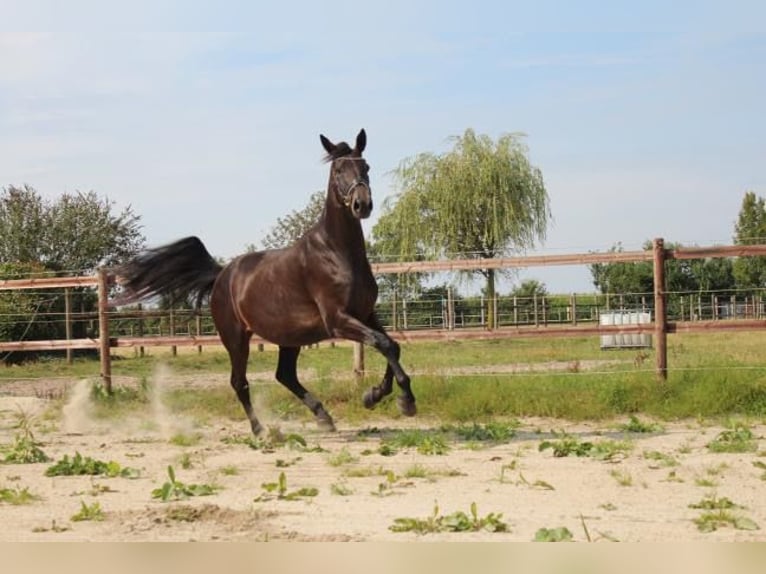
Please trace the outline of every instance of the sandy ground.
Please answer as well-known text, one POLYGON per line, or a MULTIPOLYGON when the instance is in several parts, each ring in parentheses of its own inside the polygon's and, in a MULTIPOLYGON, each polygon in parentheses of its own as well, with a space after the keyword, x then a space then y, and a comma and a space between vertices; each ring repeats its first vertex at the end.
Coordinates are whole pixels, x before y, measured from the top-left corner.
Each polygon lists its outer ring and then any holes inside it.
MULTIPOLYGON (((89 416, 88 393, 71 386, 63 421, 48 421, 42 416, 48 399, 22 396, 0 396, 0 445, 12 445, 19 411, 34 417, 37 438, 53 462, 76 453, 140 470, 139 478, 47 477, 44 472, 52 463, 0 464, 0 490, 26 490, 42 498, 24 506, 0 501, 0 541, 241 541, 287 540, 314 541, 532 541, 539 529, 566 527, 577 541, 766 541, 764 530, 741 530, 728 525, 711 532, 701 532, 693 521, 705 511, 688 506, 706 499, 727 497, 741 507, 730 511, 766 528, 766 472, 752 463, 764 461, 763 426, 750 427, 759 438, 758 451, 741 454, 715 454, 705 446, 724 429, 695 421, 662 424, 662 431, 629 435, 617 430, 618 423, 572 424, 557 420, 523 419, 514 438, 500 444, 472 443, 451 438, 446 455, 428 455, 411 448, 386 457, 378 451, 383 440, 395 430, 392 422, 371 416, 366 435, 341 423, 337 433, 322 433, 309 426, 280 424, 281 434, 298 433, 305 439, 308 449, 282 445, 270 450, 250 448, 246 422, 219 421, 200 428, 167 413, 158 399, 145 420, 127 421, 114 428, 89 416), (444 532, 420 534, 390 530, 397 518, 429 518, 437 506, 440 516, 469 511, 475 502, 479 517, 501 513, 508 532, 444 532), (632 446, 629 453, 606 461, 588 457, 554 457, 551 450, 539 451, 540 444, 562 430, 583 441, 627 440, 632 446), (162 503, 151 495, 168 480, 167 466, 173 466, 178 481, 188 484, 213 484, 219 487, 215 494, 162 503), (287 493, 314 487, 318 495, 290 500, 267 491, 262 484, 275 482, 284 471, 287 493), (103 521, 72 521, 82 505, 100 504, 103 521), (180 434, 198 438, 196 443, 181 447, 169 439, 180 434)), ((415 418, 407 428, 438 429, 440 422, 415 418)))

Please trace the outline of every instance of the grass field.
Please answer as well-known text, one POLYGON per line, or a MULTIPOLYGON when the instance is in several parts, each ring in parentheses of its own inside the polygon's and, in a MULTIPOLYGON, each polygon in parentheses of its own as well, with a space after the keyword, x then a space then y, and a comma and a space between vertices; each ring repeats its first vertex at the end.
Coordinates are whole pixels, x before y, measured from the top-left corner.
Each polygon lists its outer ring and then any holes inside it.
MULTIPOLYGON (((741 333, 722 335, 680 334, 668 338, 669 376, 666 383, 657 382, 652 351, 620 350, 601 351, 596 338, 562 339, 531 339, 403 344, 402 363, 411 375, 420 415, 447 421, 484 421, 500 417, 540 416, 576 420, 600 420, 636 412, 666 420, 686 418, 766 417, 766 333, 741 333)), ((202 381, 208 376, 222 383, 168 389, 171 409, 243 418, 240 408, 226 381, 229 368, 228 357, 221 348, 208 347, 202 353, 186 348, 173 357, 167 349, 150 349, 142 359, 131 351, 123 351, 112 361, 115 380, 131 379, 140 383, 129 390, 116 385, 116 394, 101 401, 107 411, 139 408, 160 364, 173 376, 202 381)), ((382 358, 370 348, 366 353, 366 375, 361 380, 352 375, 350 345, 327 345, 303 350, 298 365, 304 384, 320 397, 335 417, 352 421, 366 418, 360 399, 365 389, 379 381, 385 366, 382 358)), ((307 410, 271 377, 276 364, 276 350, 268 347, 262 352, 252 351, 249 372, 261 405, 283 418, 308 418, 307 410)), ((0 369, 0 395, 7 381, 90 378, 98 382, 98 360, 78 359, 70 366, 58 358, 0 369)), ((393 401, 386 401, 377 408, 384 416, 399 417, 393 401)))

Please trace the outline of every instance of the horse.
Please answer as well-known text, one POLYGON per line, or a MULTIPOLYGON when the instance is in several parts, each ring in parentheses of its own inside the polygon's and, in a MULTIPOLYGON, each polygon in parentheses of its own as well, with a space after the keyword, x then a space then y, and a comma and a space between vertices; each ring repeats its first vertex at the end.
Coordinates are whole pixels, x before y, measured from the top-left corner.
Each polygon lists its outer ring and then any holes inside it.
POLYGON ((297 361, 302 347, 332 338, 346 339, 373 347, 385 357, 387 364, 381 383, 370 388, 363 396, 363 404, 371 410, 392 391, 394 377, 400 390, 397 403, 402 415, 416 415, 416 404, 408 376, 400 364, 400 345, 386 333, 375 312, 378 290, 366 252, 361 221, 369 217, 373 207, 368 164, 362 155, 366 145, 366 134, 363 128, 358 134, 353 149, 345 141, 335 144, 320 133, 320 141, 326 153, 324 160, 330 167, 324 210, 317 222, 290 247, 246 253, 223 265, 214 260, 198 237, 190 236, 164 246, 144 251, 118 269, 117 280, 126 292, 125 301, 134 302, 151 296, 165 296, 175 300, 196 300, 196 309, 207 297, 216 329, 230 359, 231 369, 230 382, 249 420, 253 434, 257 436, 263 429, 253 409, 246 373, 251 337, 255 334, 279 347, 276 379, 302 401, 313 414, 320 430, 335 431, 335 422, 320 401, 300 383, 297 374, 297 361))

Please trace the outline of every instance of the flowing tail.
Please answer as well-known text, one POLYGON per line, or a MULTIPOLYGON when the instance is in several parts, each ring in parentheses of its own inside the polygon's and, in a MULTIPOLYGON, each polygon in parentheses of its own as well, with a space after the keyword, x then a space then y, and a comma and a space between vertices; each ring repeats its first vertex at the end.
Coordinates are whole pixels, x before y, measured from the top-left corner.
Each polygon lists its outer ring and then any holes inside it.
POLYGON ((127 292, 121 303, 133 302, 151 296, 168 296, 174 301, 194 299, 196 309, 200 307, 202 301, 212 290, 214 282, 223 268, 209 253, 199 238, 192 236, 177 241, 171 244, 145 251, 134 258, 117 270, 118 281, 127 292))

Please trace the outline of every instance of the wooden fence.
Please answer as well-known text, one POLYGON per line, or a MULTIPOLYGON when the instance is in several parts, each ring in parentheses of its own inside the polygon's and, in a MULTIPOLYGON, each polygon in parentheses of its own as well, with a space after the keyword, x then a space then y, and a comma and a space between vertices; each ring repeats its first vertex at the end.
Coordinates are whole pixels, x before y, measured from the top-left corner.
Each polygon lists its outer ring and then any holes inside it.
MULTIPOLYGON (((668 321, 665 273, 665 261, 672 259, 682 260, 729 257, 766 256, 766 244, 665 249, 663 238, 654 239, 652 250, 529 256, 488 259, 462 259, 458 260, 380 263, 372 264, 375 275, 516 268, 565 265, 589 265, 597 263, 653 262, 653 297, 654 321, 646 324, 616 325, 573 324, 565 325, 533 325, 495 328, 431 329, 412 331, 393 331, 394 337, 404 341, 428 340, 495 339, 522 337, 573 337, 593 335, 645 333, 654 335, 657 377, 663 381, 667 376, 667 335, 682 332, 711 332, 757 330, 766 328, 766 319, 740 319, 732 321, 709 320, 701 321, 668 321)), ((113 278, 107 269, 101 269, 96 276, 0 280, 0 290, 96 287, 98 294, 98 338, 34 341, 0 342, 0 351, 58 350, 63 349, 98 349, 101 362, 101 376, 107 389, 111 390, 111 365, 110 348, 117 347, 173 346, 200 346, 220 343, 217 335, 110 337, 108 290, 113 278)), ((359 344, 354 353, 356 370, 363 370, 363 348, 359 344)), ((254 337, 256 345, 267 342, 254 337)))

